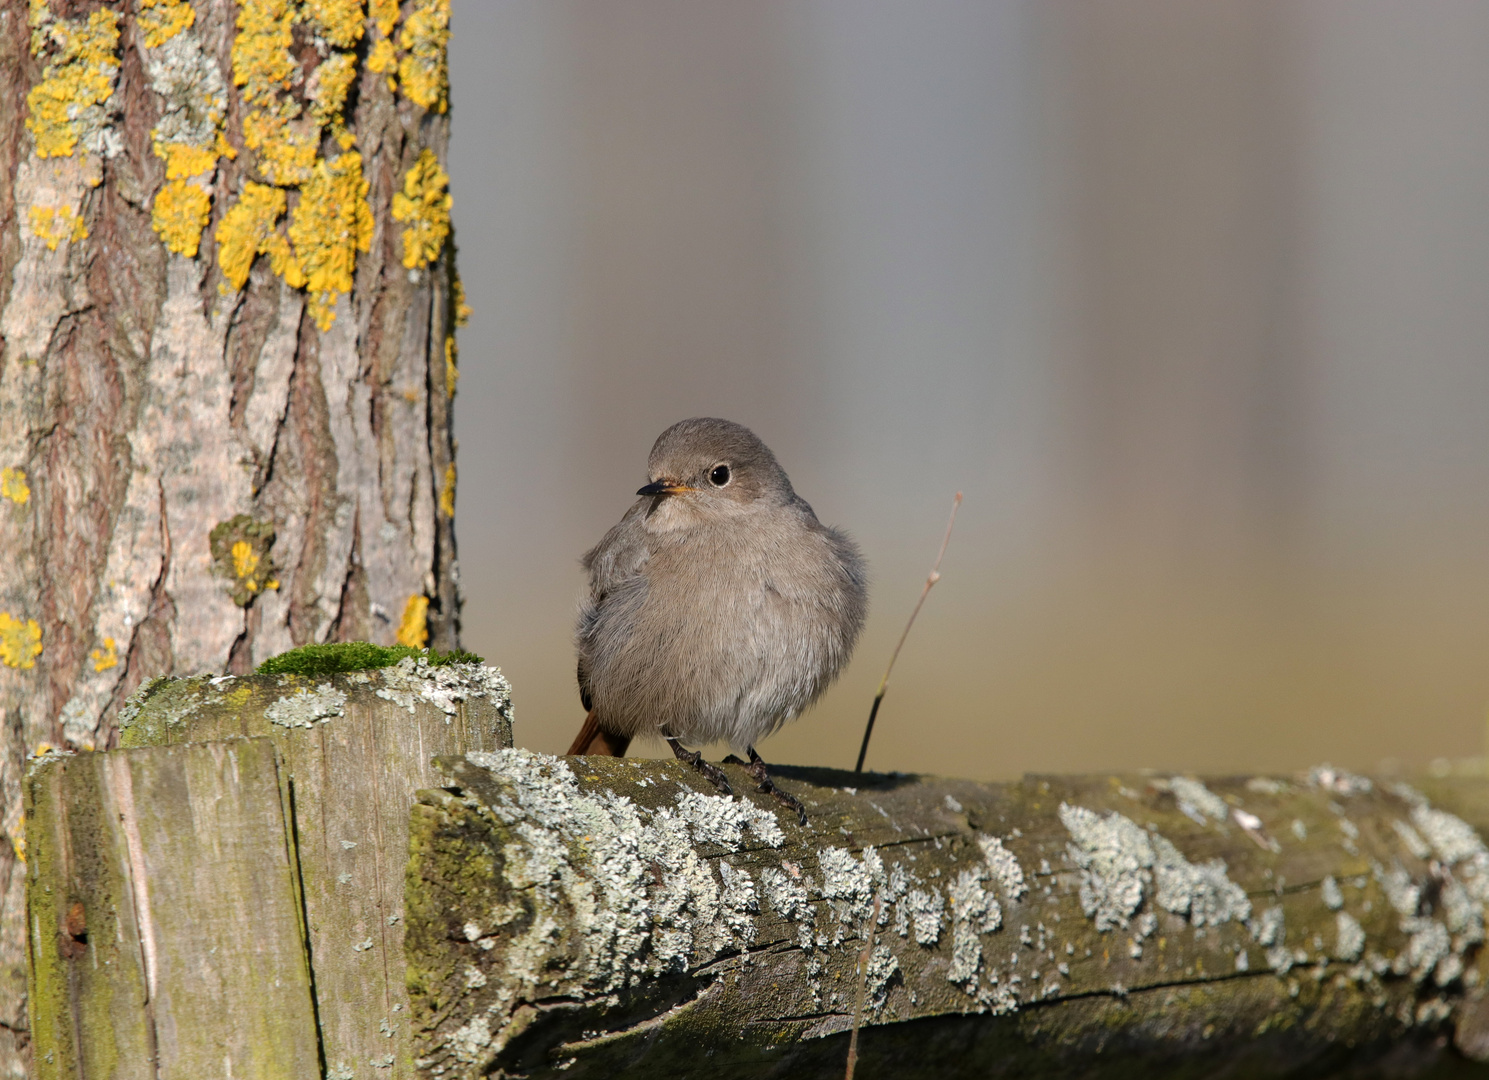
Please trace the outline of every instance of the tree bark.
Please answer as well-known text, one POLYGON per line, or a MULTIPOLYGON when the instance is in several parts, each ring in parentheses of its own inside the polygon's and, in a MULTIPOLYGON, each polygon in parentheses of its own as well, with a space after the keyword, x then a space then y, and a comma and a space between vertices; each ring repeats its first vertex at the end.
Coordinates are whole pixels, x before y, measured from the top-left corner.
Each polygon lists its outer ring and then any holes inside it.
MULTIPOLYGON (((453 332, 463 309, 450 235, 446 153, 448 0, 157 0, 153 3, 0 0, 0 169, 15 182, 0 186, 0 771, 0 825, 19 844, 23 760, 41 745, 113 746, 117 709, 142 681, 160 674, 245 673, 264 658, 303 642, 360 639, 454 648, 458 643, 451 404, 455 380, 453 332)), ((11 842, 0 846, 0 1077, 25 1072, 22 877, 11 842)))
POLYGON ((406 944, 420 1067, 433 1077, 836 1075, 859 1020, 859 1077, 1216 1075, 1396 1075, 1451 1071, 1489 1057, 1481 946, 1489 884, 1489 783, 1410 789, 1323 769, 1301 778, 1045 777, 1002 786, 913 776, 777 769, 778 782, 803 801, 812 819, 805 830, 729 765, 739 802, 724 800, 682 764, 506 753, 436 760, 451 786, 422 793, 411 822, 406 944))

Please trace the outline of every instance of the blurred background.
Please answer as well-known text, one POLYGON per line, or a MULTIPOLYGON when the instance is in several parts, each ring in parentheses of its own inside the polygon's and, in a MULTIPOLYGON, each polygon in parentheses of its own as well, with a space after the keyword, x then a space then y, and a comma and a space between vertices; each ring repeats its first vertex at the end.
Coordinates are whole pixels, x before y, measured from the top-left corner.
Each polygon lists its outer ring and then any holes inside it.
POLYGON ((767 761, 852 766, 873 691, 935 554, 955 490, 966 498, 938 585, 898 663, 869 757, 869 767, 1006 779, 1026 772, 1152 767, 1203 771, 1419 765, 1484 753, 1489 674, 1489 5, 1451 0, 1134 0, 1013 2, 938 0, 454 0, 452 168, 459 262, 474 314, 461 336, 459 532, 466 646, 504 668, 514 685, 519 745, 562 753, 583 718, 574 683, 571 625, 585 580, 577 560, 632 503, 654 436, 680 417, 717 414, 748 424, 772 447, 820 518, 855 535, 873 570, 872 616, 851 668, 818 707, 761 747, 767 761))

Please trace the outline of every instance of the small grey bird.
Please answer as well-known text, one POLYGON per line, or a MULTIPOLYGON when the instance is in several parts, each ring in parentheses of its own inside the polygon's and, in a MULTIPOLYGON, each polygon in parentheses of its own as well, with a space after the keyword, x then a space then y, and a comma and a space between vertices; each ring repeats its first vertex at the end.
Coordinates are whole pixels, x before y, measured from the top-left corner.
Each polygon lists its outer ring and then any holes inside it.
POLYGON ((621 756, 637 735, 661 735, 676 755, 732 795, 724 772, 682 746, 724 740, 750 760, 727 759, 745 765, 760 787, 795 809, 804 825, 807 817, 799 802, 775 786, 754 744, 815 702, 846 664, 866 615, 866 567, 849 537, 820 523, 809 505, 797 495, 772 452, 746 427, 718 418, 693 418, 675 424, 660 435, 649 454, 649 482, 638 490, 639 500, 582 560, 590 575, 590 593, 577 621, 578 683, 587 718, 569 753, 621 756))

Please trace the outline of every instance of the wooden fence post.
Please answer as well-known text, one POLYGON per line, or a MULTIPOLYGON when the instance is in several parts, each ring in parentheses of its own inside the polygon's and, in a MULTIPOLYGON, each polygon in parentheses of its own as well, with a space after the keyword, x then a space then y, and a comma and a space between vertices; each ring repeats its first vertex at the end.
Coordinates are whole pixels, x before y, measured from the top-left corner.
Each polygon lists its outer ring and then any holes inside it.
POLYGON ((409 813, 417 790, 444 782, 431 766, 431 757, 511 746, 510 696, 506 681, 495 669, 469 663, 437 667, 408 659, 393 667, 315 677, 285 674, 159 680, 120 714, 125 747, 266 735, 280 751, 289 780, 321 1041, 328 1080, 413 1080, 408 1019, 403 920, 409 813))
POLYGON ((265 738, 54 757, 36 764, 27 784, 28 926, 34 1066, 39 1079, 196 1080, 210 1076, 311 1078, 321 1073, 287 792, 273 743, 265 738))

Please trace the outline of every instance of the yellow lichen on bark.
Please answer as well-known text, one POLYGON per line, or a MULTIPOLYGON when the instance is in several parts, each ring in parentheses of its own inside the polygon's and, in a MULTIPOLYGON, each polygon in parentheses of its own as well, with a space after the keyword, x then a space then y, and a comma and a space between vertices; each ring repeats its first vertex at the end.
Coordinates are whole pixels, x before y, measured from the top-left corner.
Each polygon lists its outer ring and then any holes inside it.
POLYGON ((211 207, 211 197, 201 186, 182 179, 170 180, 157 194, 152 208, 152 225, 169 251, 194 259, 198 252, 201 234, 209 219, 211 207))
POLYGON ((410 269, 421 268, 436 259, 449 233, 452 198, 448 190, 449 176, 440 166, 434 154, 426 148, 405 175, 402 192, 395 193, 392 202, 392 217, 406 224, 402 234, 404 248, 403 265, 410 269))
POLYGON ((207 537, 215 574, 228 580, 228 592, 234 603, 246 608, 263 589, 276 590, 280 587, 271 552, 275 537, 273 525, 266 520, 254 519, 251 515, 241 514, 215 525, 207 537))
POLYGON ((360 153, 348 152, 331 161, 318 161, 303 189, 288 231, 310 295, 308 309, 322 331, 329 329, 335 317, 334 306, 341 295, 351 291, 357 251, 366 252, 370 247, 374 226, 372 212, 366 198, 370 183, 362 175, 360 153))
POLYGON ((240 580, 245 580, 250 591, 257 591, 257 582, 252 579, 252 575, 260 560, 250 544, 241 540, 233 544, 231 551, 234 571, 240 580))
POLYGON ((317 132, 310 121, 265 110, 249 112, 243 120, 244 145, 257 152, 260 167, 265 177, 275 184, 297 186, 306 180, 316 160, 317 132))
POLYGON ((44 241, 48 249, 55 251, 61 241, 77 242, 89 236, 84 219, 69 205, 58 208, 43 206, 31 206, 28 211, 28 221, 33 235, 44 241))
POLYGON ((350 87, 356 76, 356 57, 348 51, 334 54, 318 65, 311 78, 308 94, 312 102, 312 116, 322 128, 340 129, 343 123, 342 112, 350 87))
POLYGON ((404 22, 398 44, 403 53, 399 66, 399 78, 404 92, 408 98, 424 108, 444 113, 448 106, 448 81, 447 48, 449 39, 450 0, 415 0, 413 9, 404 22))
POLYGON ((167 143, 155 142, 154 147, 155 154, 166 162, 166 180, 185 179, 203 174, 215 166, 218 156, 218 146, 203 147, 182 143, 167 143))
POLYGON ((452 290, 454 313, 454 323, 457 328, 466 326, 473 311, 467 302, 463 282, 457 273, 453 280, 452 290))
POLYGON ((286 208, 287 198, 285 191, 268 185, 248 182, 239 201, 226 212, 217 227, 215 236, 218 247, 218 262, 228 283, 235 290, 244 288, 254 259, 259 254, 270 254, 275 273, 295 287, 303 284, 303 278, 284 238, 275 231, 275 224, 286 208))
POLYGON ((389 92, 396 92, 398 82, 393 76, 398 67, 398 56, 391 36, 399 16, 399 0, 370 0, 369 19, 379 35, 368 52, 367 66, 370 71, 385 75, 389 92))
POLYGON ((429 602, 428 598, 421 594, 414 594, 408 598, 396 638, 396 643, 413 648, 425 648, 428 642, 427 613, 429 602))
POLYGON ((28 117, 25 125, 34 137, 37 157, 71 156, 86 128, 102 123, 101 107, 111 98, 119 66, 116 50, 119 42, 118 13, 108 9, 96 9, 84 20, 53 20, 45 3, 31 3, 32 53, 39 56, 49 41, 56 49, 43 70, 41 80, 27 93, 28 117))
MULTIPOLYGON (((350 87, 356 76, 356 55, 351 52, 336 52, 321 62, 311 75, 306 94, 312 104, 312 117, 321 128, 329 130, 344 151, 355 143, 354 137, 344 126, 342 112, 350 87)), ((363 0, 306 0, 305 11, 307 20, 325 41, 340 49, 351 49, 364 34, 365 13, 363 0)))
POLYGON ((30 30, 30 51, 33 56, 39 56, 47 38, 47 29, 53 20, 47 0, 29 0, 28 23, 30 30))
POLYGON ((23 865, 26 863, 26 848, 24 835, 25 825, 25 816, 23 812, 18 815, 16 824, 8 830, 7 834, 10 840, 18 862, 23 865))
POLYGON ((30 491, 27 481, 27 475, 24 469, 9 467, 4 467, 0 472, 0 497, 7 499, 18 505, 24 505, 29 501, 30 491))
POLYGON ((218 229, 219 261, 229 286, 242 289, 257 254, 268 254, 273 271, 291 286, 309 291, 309 311, 322 331, 330 328, 338 298, 352 289, 357 252, 369 251, 374 224, 359 153, 345 152, 330 161, 317 155, 323 133, 328 133, 348 152, 356 140, 343 121, 346 100, 358 70, 354 52, 334 52, 311 71, 305 88, 311 115, 302 117, 299 104, 289 92, 294 80, 293 25, 298 18, 309 24, 318 41, 348 49, 366 33, 364 0, 306 0, 302 6, 290 0, 239 0, 238 33, 232 47, 233 79, 249 107, 241 121, 245 145, 256 152, 260 171, 274 186, 248 183, 238 204, 228 211, 218 229), (299 190, 285 235, 276 224, 288 204, 288 193, 299 190))
POLYGON ((380 34, 385 38, 390 37, 399 16, 399 0, 370 0, 368 14, 372 22, 380 34))
POLYGON ((448 399, 454 397, 459 376, 459 372, 456 362, 458 348, 453 335, 447 335, 445 342, 445 379, 448 399))
POLYGON ((235 542, 231 550, 231 556, 235 572, 240 582, 249 593, 255 593, 264 588, 275 590, 279 588, 278 579, 260 574, 262 558, 247 541, 240 540, 235 542))
POLYGON ((440 511, 448 518, 453 518, 455 513, 456 474, 456 465, 452 462, 446 466, 439 502, 440 511))
POLYGON ((104 637, 103 648, 91 650, 90 656, 95 672, 100 672, 118 666, 117 642, 111 637, 104 637))
POLYGON ((236 22, 238 31, 232 46, 233 79, 249 107, 242 119, 244 145, 257 152, 262 173, 273 183, 292 186, 304 182, 315 160, 319 131, 311 121, 301 119, 301 108, 290 92, 296 67, 291 51, 296 10, 287 0, 239 0, 240 8, 236 22))
MULTIPOLYGON (((382 74, 398 72, 398 49, 393 48, 393 43, 385 38, 376 43, 368 54, 368 71, 382 74)), ((398 80, 391 74, 387 74, 387 93, 392 94, 398 90, 398 80)))
POLYGON ((28 669, 35 667, 35 658, 43 651, 40 626, 34 619, 16 618, 8 612, 0 611, 0 661, 11 668, 28 669))
POLYGON ((322 37, 333 46, 342 49, 350 49, 363 36, 365 16, 363 0, 305 0, 304 10, 309 20, 315 24, 322 37))
POLYGON ((288 0, 239 0, 240 8, 236 21, 237 32, 231 50, 234 84, 243 88, 243 96, 250 104, 262 107, 278 104, 280 93, 290 89, 295 66, 291 51, 294 14, 288 0))
POLYGON ((141 0, 137 24, 143 32, 146 48, 157 48, 182 31, 194 25, 196 14, 193 6, 183 0, 141 0))
POLYGON ((236 156, 222 133, 229 103, 217 58, 207 55, 196 35, 187 34, 197 18, 193 6, 180 0, 143 0, 138 20, 145 37, 146 69, 161 106, 161 114, 151 133, 153 153, 166 163, 166 183, 152 201, 152 225, 169 251, 193 259, 200 249, 201 235, 210 217, 212 201, 210 178, 220 156, 236 156))
MULTIPOLYGON (((258 171, 269 184, 246 183, 240 202, 225 213, 216 235, 226 288, 242 289, 258 254, 270 255, 274 271, 293 287, 308 290, 308 311, 323 331, 333 324, 337 300, 353 288, 357 253, 369 251, 375 226, 360 154, 351 150, 356 138, 345 124, 345 104, 358 73, 356 52, 325 49, 351 50, 368 32, 374 35, 367 64, 372 71, 391 71, 398 58, 392 42, 400 7, 392 0, 346 0, 240 0, 232 49, 233 83, 242 88, 244 145, 255 152, 258 171), (298 75, 293 27, 298 20, 309 26, 325 58, 309 72, 303 90, 310 112, 306 115, 293 91, 298 75), (345 152, 331 160, 318 155, 325 135, 335 139, 345 152), (283 232, 277 223, 288 207, 291 220, 283 232)), ((394 195, 393 216, 404 224, 404 266, 420 269, 437 258, 450 232, 449 177, 427 148, 404 178, 404 190, 394 195)), ((408 97, 427 108, 447 109, 449 0, 417 0, 397 40, 404 53, 399 68, 408 97)))
MULTIPOLYGON (((376 41, 368 54, 367 67, 374 72, 384 74, 392 72, 396 72, 398 64, 397 54, 392 42, 386 38, 376 41)), ((396 91, 397 81, 390 73, 386 79, 389 92, 396 91)))

